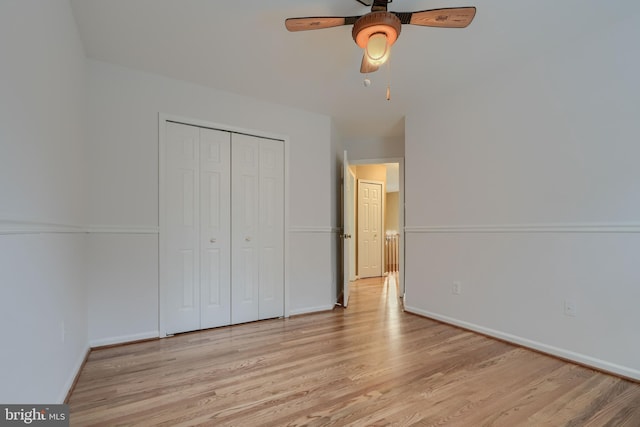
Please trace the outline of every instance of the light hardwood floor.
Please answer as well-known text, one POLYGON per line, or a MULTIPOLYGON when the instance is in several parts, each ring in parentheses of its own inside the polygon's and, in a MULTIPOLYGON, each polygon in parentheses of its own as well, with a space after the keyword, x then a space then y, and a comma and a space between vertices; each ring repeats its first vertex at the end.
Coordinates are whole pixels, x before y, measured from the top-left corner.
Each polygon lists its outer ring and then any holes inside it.
POLYGON ((92 351, 70 398, 71 425, 144 425, 327 426, 357 425, 362 426, 410 425, 484 426, 640 426, 640 385, 424 318, 402 312, 394 287, 373 278, 354 284, 348 309, 209 330, 166 339, 92 351))

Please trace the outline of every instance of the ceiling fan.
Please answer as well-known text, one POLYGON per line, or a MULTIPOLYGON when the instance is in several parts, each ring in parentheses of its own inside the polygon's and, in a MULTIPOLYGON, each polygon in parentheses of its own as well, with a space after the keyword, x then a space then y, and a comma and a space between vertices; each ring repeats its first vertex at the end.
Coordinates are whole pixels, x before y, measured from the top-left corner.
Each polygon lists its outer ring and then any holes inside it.
POLYGON ((401 26, 405 24, 434 27, 457 28, 466 28, 474 18, 476 11, 476 7, 443 8, 412 12, 391 12, 387 10, 387 5, 393 0, 356 0, 360 3, 367 6, 371 5, 371 12, 360 16, 338 17, 311 17, 289 18, 285 20, 285 26, 291 32, 321 29, 345 25, 353 25, 352 34, 354 40, 364 51, 360 72, 367 73, 377 71, 380 66, 386 62, 389 56, 391 46, 395 43, 401 31, 401 26))

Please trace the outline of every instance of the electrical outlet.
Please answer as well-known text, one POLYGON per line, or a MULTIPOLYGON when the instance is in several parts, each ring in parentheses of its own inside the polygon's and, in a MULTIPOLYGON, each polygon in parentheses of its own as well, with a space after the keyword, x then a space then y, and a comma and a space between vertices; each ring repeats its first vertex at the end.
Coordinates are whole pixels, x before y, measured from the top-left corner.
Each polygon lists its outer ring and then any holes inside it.
POLYGON ((564 300, 564 315, 566 316, 575 317, 577 314, 577 310, 575 302, 568 300, 564 300))
POLYGON ((460 295, 461 293, 461 283, 458 281, 454 281, 452 287, 452 294, 456 295, 460 295))

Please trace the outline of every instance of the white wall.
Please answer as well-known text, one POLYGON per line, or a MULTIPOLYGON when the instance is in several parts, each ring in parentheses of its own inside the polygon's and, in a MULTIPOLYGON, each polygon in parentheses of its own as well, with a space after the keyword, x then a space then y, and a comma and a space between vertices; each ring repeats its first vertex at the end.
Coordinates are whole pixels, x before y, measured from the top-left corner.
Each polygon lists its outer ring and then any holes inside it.
POLYGON ((348 153, 350 161, 373 159, 398 158, 404 157, 405 152, 404 139, 402 136, 391 138, 375 138, 353 139, 347 140, 344 144, 348 153))
POLYGON ((618 22, 604 23, 584 38, 569 43, 559 40, 555 51, 547 52, 545 59, 516 67, 460 95, 406 116, 406 222, 407 226, 406 307, 412 311, 465 326, 634 378, 640 379, 640 342, 637 327, 640 323, 640 273, 637 255, 640 251, 640 171, 637 160, 640 156, 640 102, 640 61, 636 42, 640 37, 637 13, 629 13, 618 22), (562 309, 565 299, 576 304, 577 316, 565 316, 562 309), (451 295, 453 281, 461 282, 461 295, 451 295))
POLYGON ((88 315, 90 343, 92 347, 156 337, 158 336, 158 234, 124 233, 108 232, 110 233, 92 233, 88 239, 88 260, 87 267, 90 274, 89 311, 88 315))
POLYGON ((157 239, 148 238, 158 226, 158 112, 256 131, 281 135, 289 139, 290 204, 289 261, 290 295, 289 306, 292 314, 332 307, 332 264, 331 255, 333 192, 330 162, 317 159, 328 159, 331 152, 331 122, 330 118, 154 75, 95 61, 88 61, 89 115, 89 221, 93 228, 102 232, 89 235, 90 245, 94 254, 89 284, 90 340, 92 344, 139 338, 157 332, 149 329, 158 319, 157 239), (121 318, 117 323, 112 320, 113 312, 121 318), (131 292, 136 302, 128 301, 131 292), (123 262, 124 252, 129 262, 123 262))
POLYGON ((84 221, 84 147, 85 67, 84 56, 68 1, 64 0, 7 0, 0 3, 0 141, 0 324, 4 326, 0 356, 0 403, 57 403, 63 400, 87 351, 87 310, 84 263, 86 247, 84 234, 78 233, 84 221))

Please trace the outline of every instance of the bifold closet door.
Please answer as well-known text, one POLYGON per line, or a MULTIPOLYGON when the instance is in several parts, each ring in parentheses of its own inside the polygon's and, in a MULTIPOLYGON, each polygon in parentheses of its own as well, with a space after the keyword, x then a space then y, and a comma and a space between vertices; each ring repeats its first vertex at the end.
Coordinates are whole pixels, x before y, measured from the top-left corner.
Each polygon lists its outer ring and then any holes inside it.
POLYGON ((230 133, 167 122, 165 144, 165 230, 166 294, 165 303, 166 332, 170 334, 230 324, 230 286, 230 133))
POLYGON ((284 312, 283 283, 284 279, 284 149, 282 141, 273 140, 240 134, 232 134, 232 275, 233 279, 232 294, 232 324, 283 316, 284 312))
POLYGON ((230 146, 231 134, 227 132, 201 128, 200 133, 200 251, 201 329, 231 324, 231 242, 230 213, 231 195, 230 146))

